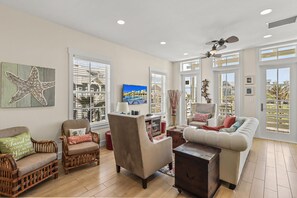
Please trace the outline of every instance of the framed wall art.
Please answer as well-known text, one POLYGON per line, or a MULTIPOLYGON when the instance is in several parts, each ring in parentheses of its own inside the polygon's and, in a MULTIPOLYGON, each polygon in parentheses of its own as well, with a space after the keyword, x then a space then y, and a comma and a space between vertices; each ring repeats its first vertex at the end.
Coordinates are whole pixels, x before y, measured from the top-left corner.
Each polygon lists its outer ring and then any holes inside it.
POLYGON ((254 94, 254 87, 250 87, 249 86, 245 87, 245 95, 248 96, 253 96, 254 94))
POLYGON ((5 108, 39 107, 50 106, 55 106, 55 69, 33 66, 12 63, 2 62, 0 65, 0 107, 5 108))
POLYGON ((245 76, 245 85, 253 85, 254 83, 254 77, 252 76, 245 76))

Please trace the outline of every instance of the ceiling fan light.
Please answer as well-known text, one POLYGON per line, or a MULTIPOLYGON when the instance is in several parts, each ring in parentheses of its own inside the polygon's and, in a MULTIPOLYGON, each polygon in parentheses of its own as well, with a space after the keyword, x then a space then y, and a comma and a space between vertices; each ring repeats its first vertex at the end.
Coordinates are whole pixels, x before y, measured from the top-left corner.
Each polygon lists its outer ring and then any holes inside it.
POLYGON ((211 50, 210 53, 212 55, 218 52, 216 51, 218 50, 211 50))

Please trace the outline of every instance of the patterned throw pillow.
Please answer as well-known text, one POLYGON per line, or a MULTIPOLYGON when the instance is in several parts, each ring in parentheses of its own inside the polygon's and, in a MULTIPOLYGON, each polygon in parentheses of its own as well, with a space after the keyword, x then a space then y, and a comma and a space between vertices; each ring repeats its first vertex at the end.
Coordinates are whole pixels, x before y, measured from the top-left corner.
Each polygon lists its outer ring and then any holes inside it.
POLYGON ((194 116, 193 120, 195 121, 202 122, 207 122, 209 118, 209 114, 195 113, 194 116))
POLYGON ((15 160, 18 160, 24 157, 35 153, 35 151, 32 144, 30 134, 27 132, 25 132, 18 135, 11 137, 0 138, 0 149, 1 153, 6 154, 11 154, 15 160))
POLYGON ((245 120, 243 119, 238 118, 237 120, 236 118, 236 122, 229 128, 233 127, 237 129, 236 130, 243 124, 245 120))
POLYGON ((69 129, 69 135, 72 136, 79 136, 87 134, 86 133, 86 128, 80 128, 76 129, 69 129))
POLYGON ((90 142, 92 141, 92 137, 91 134, 85 134, 87 135, 73 136, 68 137, 68 143, 71 145, 80 143, 85 142, 90 142))

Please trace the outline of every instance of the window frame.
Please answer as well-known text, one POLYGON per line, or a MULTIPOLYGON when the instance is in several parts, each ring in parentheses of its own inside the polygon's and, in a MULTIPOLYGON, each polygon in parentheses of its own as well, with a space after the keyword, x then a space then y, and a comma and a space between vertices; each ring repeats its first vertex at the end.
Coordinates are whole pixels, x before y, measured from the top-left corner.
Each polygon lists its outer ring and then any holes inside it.
POLYGON ((105 109, 106 119, 102 121, 94 122, 90 122, 91 127, 95 129, 98 129, 107 128, 109 124, 108 122, 108 118, 107 114, 111 112, 111 106, 112 102, 111 98, 113 98, 112 94, 111 77, 112 71, 111 73, 112 66, 110 61, 103 60, 102 58, 95 58, 100 56, 92 54, 91 54, 68 48, 69 61, 69 70, 68 74, 69 80, 68 90, 69 88, 68 97, 68 119, 73 119, 73 70, 74 60, 73 62, 74 57, 84 60, 88 61, 97 62, 104 64, 109 65, 109 67, 106 72, 105 91, 105 109))
POLYGON ((265 46, 259 47, 257 51, 257 56, 258 63, 259 65, 272 64, 270 63, 276 64, 286 62, 296 62, 297 58, 297 45, 296 41, 294 42, 288 42, 277 44, 265 46), (277 55, 275 60, 261 60, 261 51, 266 50, 278 50, 275 52, 278 53, 279 48, 289 47, 291 46, 295 46, 295 57, 292 57, 280 59, 278 57, 280 56, 277 54, 277 55))
POLYGON ((162 98, 161 109, 162 109, 161 112, 157 113, 153 113, 153 114, 158 115, 166 115, 166 109, 167 105, 166 98, 167 82, 167 74, 164 72, 163 72, 153 69, 150 68, 149 71, 149 98, 149 112, 152 113, 151 111, 152 105, 151 99, 152 83, 152 75, 154 74, 161 75, 165 78, 164 81, 164 87, 162 87, 163 99, 162 98))
MULTIPOLYGON (((233 55, 238 54, 238 57, 239 63, 234 65, 231 65, 227 66, 229 65, 219 67, 215 66, 215 59, 217 58, 212 58, 212 68, 215 69, 222 70, 220 69, 227 68, 235 68, 240 67, 242 61, 241 58, 241 53, 242 55, 241 51, 234 51, 236 52, 231 52, 222 54, 221 58, 218 59, 220 59, 226 57, 232 56, 233 55)), ((227 61, 226 62, 227 64, 227 61)))

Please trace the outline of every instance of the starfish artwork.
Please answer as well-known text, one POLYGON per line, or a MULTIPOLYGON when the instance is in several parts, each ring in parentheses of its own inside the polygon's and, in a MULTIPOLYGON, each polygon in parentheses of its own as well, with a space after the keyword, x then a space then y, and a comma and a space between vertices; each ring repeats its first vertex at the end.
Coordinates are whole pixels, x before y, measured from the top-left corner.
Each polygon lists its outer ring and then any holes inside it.
POLYGON ((26 95, 31 94, 41 105, 46 106, 47 106, 47 101, 45 97, 44 96, 44 91, 50 88, 55 86, 55 82, 54 81, 48 82, 41 82, 39 79, 39 72, 37 68, 36 67, 32 67, 30 74, 27 80, 25 80, 8 71, 6 73, 7 78, 14 84, 15 84, 17 88, 17 92, 13 95, 9 102, 10 103, 14 103, 24 98, 26 95))

